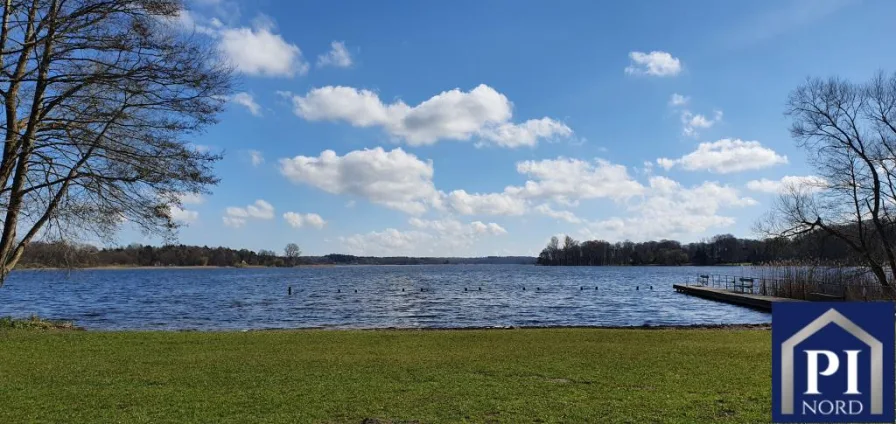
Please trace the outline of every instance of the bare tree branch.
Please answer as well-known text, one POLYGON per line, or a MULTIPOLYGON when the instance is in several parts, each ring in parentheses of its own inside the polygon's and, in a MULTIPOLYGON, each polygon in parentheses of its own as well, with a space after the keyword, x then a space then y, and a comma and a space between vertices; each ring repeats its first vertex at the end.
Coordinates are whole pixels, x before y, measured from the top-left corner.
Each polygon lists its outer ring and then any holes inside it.
POLYGON ((835 78, 826 80, 810 79, 790 94, 786 114, 792 118, 791 133, 799 146, 807 150, 812 164, 825 183, 810 190, 789 190, 782 194, 770 216, 756 226, 768 235, 790 237, 818 230, 823 231, 841 240, 860 256, 881 284, 889 285, 896 272, 896 235, 893 230, 896 204, 896 129, 892 123, 896 117, 896 73, 889 76, 880 73, 868 83, 857 84, 835 78))
POLYGON ((0 70, 6 86, 0 87, 4 108, 0 129, 3 133, 3 154, 0 160, 0 203, 4 210, 0 240, 0 284, 33 239, 52 231, 57 240, 87 232, 102 237, 114 232, 125 220, 147 232, 169 234, 177 228, 170 215, 171 206, 178 206, 177 193, 207 192, 216 181, 212 166, 221 157, 191 148, 184 138, 213 124, 231 87, 231 70, 220 61, 213 47, 165 23, 178 15, 183 5, 177 0, 4 0, 0 37, 0 70))

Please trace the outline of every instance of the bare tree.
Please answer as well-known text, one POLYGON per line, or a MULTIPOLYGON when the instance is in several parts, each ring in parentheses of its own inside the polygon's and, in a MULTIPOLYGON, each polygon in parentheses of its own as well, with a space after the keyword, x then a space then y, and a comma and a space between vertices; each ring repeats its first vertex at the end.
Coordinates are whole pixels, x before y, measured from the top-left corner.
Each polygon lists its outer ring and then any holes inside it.
POLYGON ((761 231, 774 236, 792 236, 815 231, 823 231, 841 240, 850 247, 883 285, 890 285, 889 276, 896 275, 896 262, 894 229, 896 209, 896 73, 889 75, 879 73, 868 82, 859 84, 835 78, 825 80, 810 79, 791 93, 788 102, 787 113, 792 119, 791 133, 798 145, 806 151, 819 178, 801 185, 786 187, 769 216, 757 226, 761 231))
POLYGON ((180 206, 179 195, 190 192, 205 193, 216 181, 211 168, 220 156, 195 148, 183 139, 214 122, 230 90, 231 70, 219 61, 213 47, 173 26, 182 8, 179 0, 4 0, 0 30, 0 94, 4 108, 2 119, 3 152, 0 166, 0 207, 3 230, 0 239, 0 285, 34 237, 63 239, 88 234, 106 237, 126 221, 145 231, 170 234, 178 227, 171 217, 171 208, 180 206))
POLYGON ((295 265, 296 261, 302 253, 300 247, 295 243, 288 243, 285 248, 284 251, 285 256, 291 265, 295 265))
POLYGON ((562 252, 564 260, 564 265, 577 265, 579 242, 574 239, 568 235, 565 235, 564 242, 562 252), (576 263, 569 263, 575 258, 576 263))

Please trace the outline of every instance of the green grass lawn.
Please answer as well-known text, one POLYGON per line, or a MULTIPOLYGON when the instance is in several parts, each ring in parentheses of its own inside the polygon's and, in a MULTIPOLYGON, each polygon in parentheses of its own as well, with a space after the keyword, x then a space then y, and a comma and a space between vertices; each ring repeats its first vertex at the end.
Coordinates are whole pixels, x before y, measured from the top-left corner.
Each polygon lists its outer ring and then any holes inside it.
POLYGON ((14 329, 0 331, 0 423, 36 422, 41 423, 190 423, 310 423, 413 422, 427 423, 460 422, 628 422, 632 423, 765 422, 770 421, 770 332, 759 330, 663 330, 565 329, 404 331, 131 332, 43 331, 14 329))

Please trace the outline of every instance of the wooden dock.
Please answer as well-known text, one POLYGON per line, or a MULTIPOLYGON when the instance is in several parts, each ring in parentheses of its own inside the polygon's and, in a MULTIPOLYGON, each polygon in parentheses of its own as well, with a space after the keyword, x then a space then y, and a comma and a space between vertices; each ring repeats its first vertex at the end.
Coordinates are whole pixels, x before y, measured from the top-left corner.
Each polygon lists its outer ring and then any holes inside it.
POLYGON ((717 288, 695 285, 690 285, 674 284, 673 287, 677 292, 709 299, 752 308, 765 311, 771 311, 773 302, 802 302, 802 300, 737 292, 721 288, 717 288))

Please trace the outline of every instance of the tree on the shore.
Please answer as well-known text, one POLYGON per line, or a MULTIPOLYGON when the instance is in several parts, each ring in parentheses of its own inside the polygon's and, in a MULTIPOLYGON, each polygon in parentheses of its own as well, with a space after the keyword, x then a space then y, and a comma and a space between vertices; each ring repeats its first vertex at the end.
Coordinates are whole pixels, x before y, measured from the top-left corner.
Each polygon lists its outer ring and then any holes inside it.
POLYGON ((295 243, 288 243, 284 250, 284 254, 287 259, 289 265, 293 267, 296 263, 302 252, 298 245, 295 243))
POLYGON ((34 238, 66 240, 87 234, 107 238, 125 221, 147 232, 169 234, 178 226, 172 219, 172 209, 180 206, 179 196, 186 193, 205 193, 217 180, 211 170, 219 156, 190 145, 184 139, 214 122, 230 89, 231 71, 218 60, 215 49, 178 30, 171 22, 178 20, 183 6, 179 0, 4 0, 0 25, 0 90, 4 111, 0 119, 3 150, 0 162, 0 207, 3 230, 0 239, 0 285, 34 238))
POLYGON ((572 239, 568 249, 561 248, 558 237, 554 237, 541 252, 535 262, 540 265, 555 266, 657 265, 709 265, 745 263, 758 264, 781 263, 831 264, 855 266, 863 263, 843 241, 821 230, 817 229, 790 237, 774 237, 761 240, 737 238, 730 234, 721 234, 702 241, 685 244, 672 240, 635 242, 627 241, 613 243, 603 240, 589 240, 579 243, 572 239))
POLYGON ((791 133, 797 144, 807 152, 818 177, 804 184, 787 186, 769 216, 757 225, 767 235, 789 237, 820 230, 844 242, 874 275, 880 284, 888 285, 896 270, 896 234, 893 229, 896 222, 896 74, 879 73, 867 83, 855 83, 837 78, 811 79, 790 93, 786 114, 792 118, 791 133))

